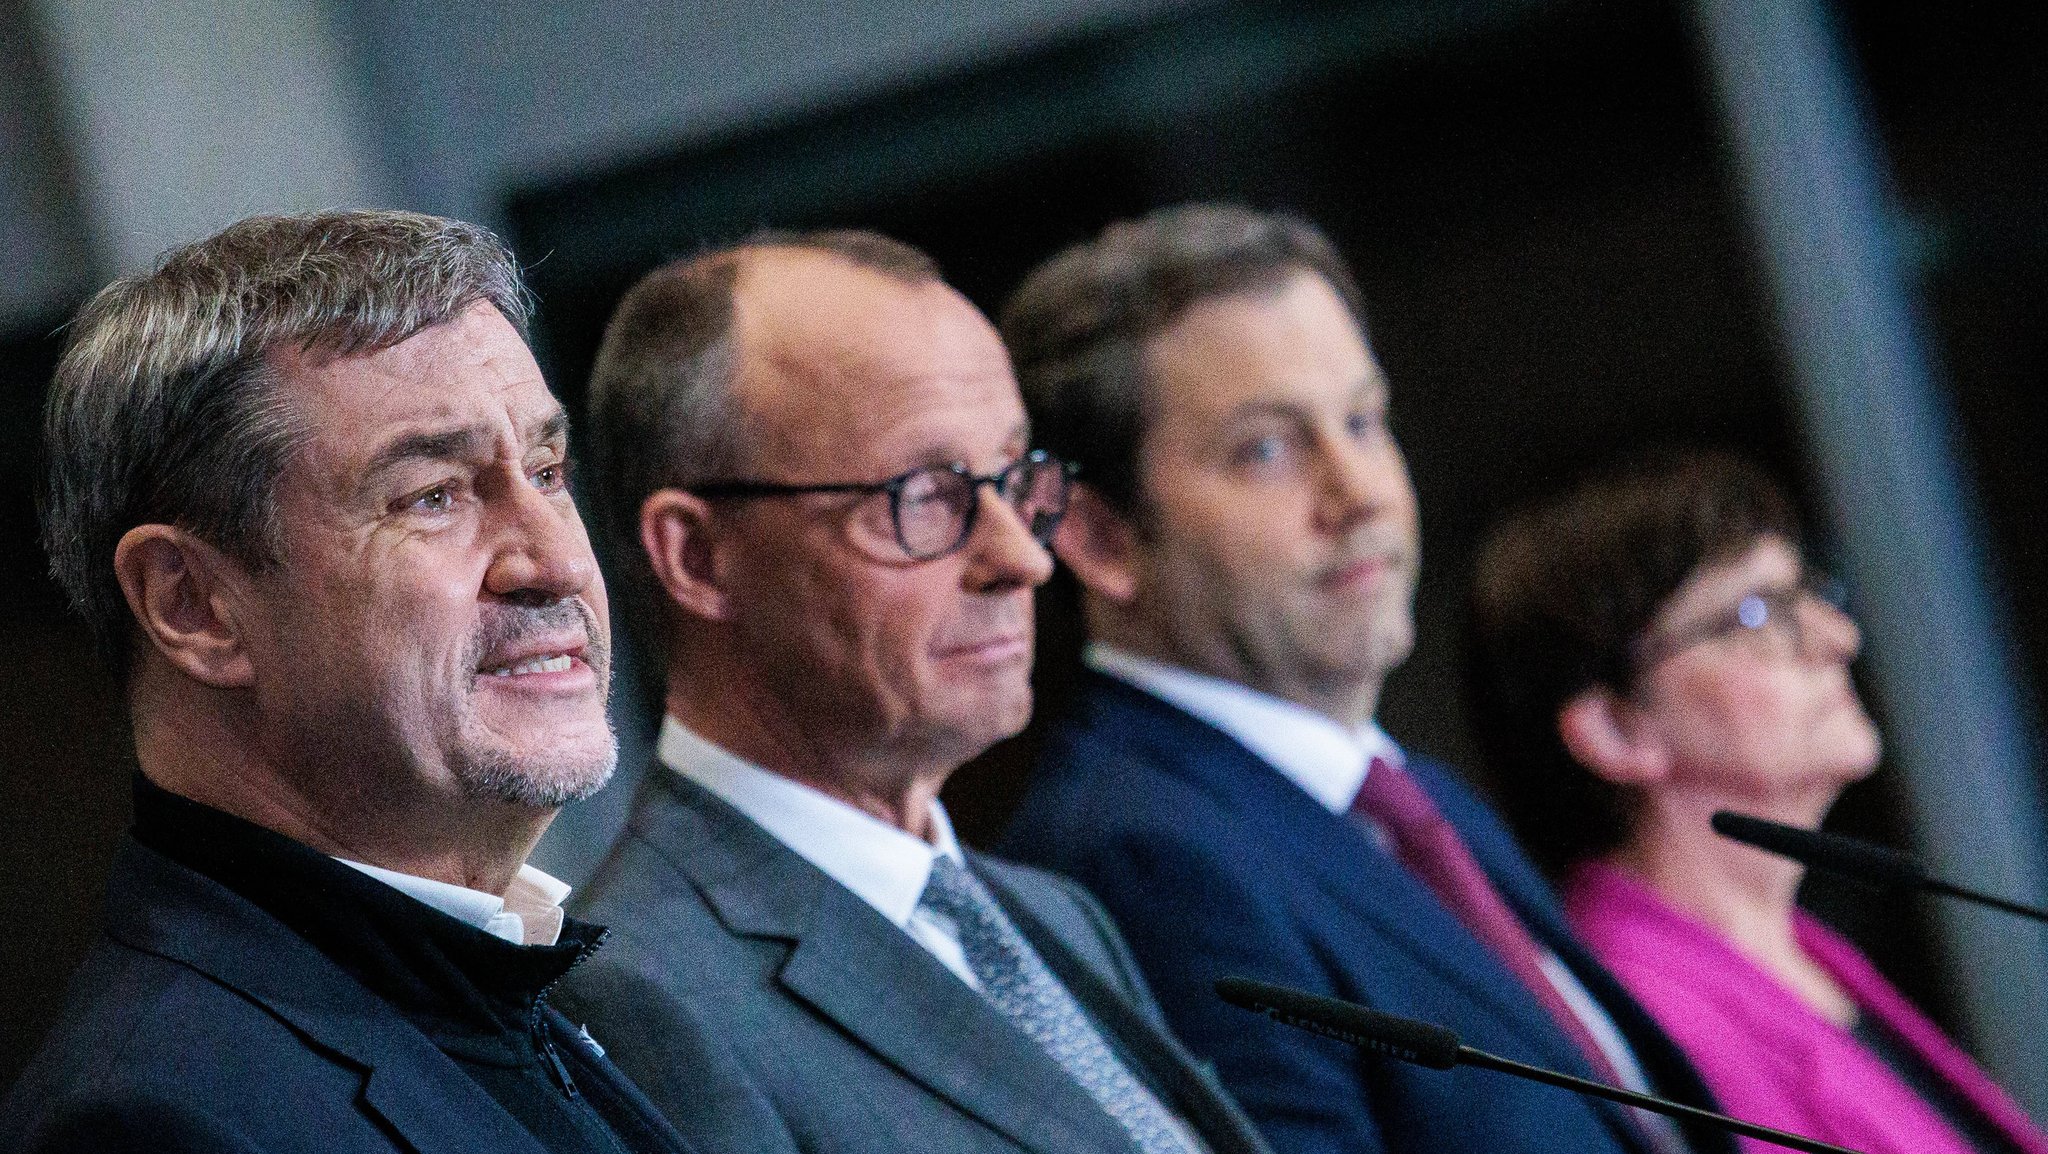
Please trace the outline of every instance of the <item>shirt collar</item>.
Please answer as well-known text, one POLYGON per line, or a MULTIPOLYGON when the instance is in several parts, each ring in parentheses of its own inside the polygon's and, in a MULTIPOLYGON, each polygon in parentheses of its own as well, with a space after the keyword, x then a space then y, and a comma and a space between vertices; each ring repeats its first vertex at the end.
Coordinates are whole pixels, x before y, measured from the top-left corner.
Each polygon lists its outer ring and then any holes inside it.
POLYGON ((503 896, 341 858, 334 859, 386 884, 431 907, 514 945, 554 945, 560 937, 564 916, 562 904, 572 887, 530 865, 523 865, 503 896))
POLYGON ((1398 765, 1405 760, 1399 746, 1372 720, 1350 729, 1318 712, 1243 685, 1160 662, 1098 641, 1088 644, 1082 658, 1090 668, 1156 696, 1230 735, 1334 813, 1346 813, 1364 780, 1371 761, 1377 757, 1398 765))
POLYGON ((696 734, 670 715, 663 720, 657 748, 660 759, 673 770, 723 799, 803 858, 864 900, 899 927, 908 927, 936 857, 942 854, 964 865, 964 857, 942 803, 932 802, 933 840, 930 844, 833 797, 752 764, 696 734))

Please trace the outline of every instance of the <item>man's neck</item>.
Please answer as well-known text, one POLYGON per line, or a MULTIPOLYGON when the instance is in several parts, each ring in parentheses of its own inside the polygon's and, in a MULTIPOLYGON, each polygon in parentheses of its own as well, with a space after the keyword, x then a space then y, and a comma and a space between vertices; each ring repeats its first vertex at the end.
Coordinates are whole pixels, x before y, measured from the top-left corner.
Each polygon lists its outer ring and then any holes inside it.
POLYGON ((1306 676, 1286 676, 1276 672, 1263 674, 1245 667, 1245 663, 1190 651, 1120 615, 1092 611, 1088 616, 1089 638, 1130 654, 1204 676, 1227 681, 1319 714, 1348 729, 1356 729, 1373 719, 1385 674, 1364 678, 1329 679, 1321 682, 1306 676))
POLYGON ((695 692, 712 681, 671 671, 667 713, 698 736, 750 764, 811 788, 921 839, 932 840, 932 804, 958 761, 927 753, 857 749, 857 742, 837 739, 800 724, 770 698, 730 691, 740 683, 726 680, 727 692, 714 694, 695 692))
POLYGON ((464 796, 441 797, 419 788, 405 771, 380 776, 365 762, 296 774, 263 755, 257 744, 237 734, 227 719, 200 708, 139 710, 135 730, 137 761, 145 776, 158 787, 279 833, 324 854, 502 896, 553 817, 553 811, 464 796), (331 788, 317 793, 306 782, 327 783, 331 788))

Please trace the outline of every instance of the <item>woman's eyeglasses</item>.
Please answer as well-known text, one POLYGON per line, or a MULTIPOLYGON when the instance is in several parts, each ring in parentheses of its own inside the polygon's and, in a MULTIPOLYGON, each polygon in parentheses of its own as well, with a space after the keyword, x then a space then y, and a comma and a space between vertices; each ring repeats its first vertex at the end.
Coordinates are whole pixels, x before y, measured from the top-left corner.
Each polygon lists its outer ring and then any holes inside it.
POLYGON ((1807 627, 1800 607, 1811 599, 1846 615, 1850 608, 1844 584, 1825 574, 1810 570, 1798 584, 1783 588, 1756 590, 1746 594, 1726 611, 1714 617, 1663 633, 1643 636, 1630 649, 1635 671, 1642 671, 1695 646, 1724 637, 1743 634, 1783 637, 1793 653, 1804 653, 1807 647, 1807 627))

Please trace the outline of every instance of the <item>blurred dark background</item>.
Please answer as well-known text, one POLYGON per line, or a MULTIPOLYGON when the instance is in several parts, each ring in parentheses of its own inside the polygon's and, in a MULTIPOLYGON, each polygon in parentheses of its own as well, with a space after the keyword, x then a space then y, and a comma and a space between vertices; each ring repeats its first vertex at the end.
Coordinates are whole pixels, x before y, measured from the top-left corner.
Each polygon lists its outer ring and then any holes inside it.
MULTIPOLYGON (((257 4, 280 29, 319 32, 320 52, 222 90, 184 91, 183 145, 137 134, 168 114, 138 105, 140 80, 104 74, 142 51, 153 74, 181 75, 262 54, 261 29, 209 36, 210 3, 182 0, 133 35, 100 27, 94 3, 0 3, 0 219, 0 252, 18 274, 0 306, 0 531, 12 596, 1 610, 26 672, 0 717, 7 758, 0 898, 24 925, 0 945, 0 1085, 10 1080, 55 1012, 64 976, 91 938, 110 848, 127 820, 130 759, 119 701, 44 572, 30 500, 38 408, 66 315, 93 285, 247 211, 378 200, 487 220, 513 240, 542 302, 536 344, 557 389, 574 409, 604 320, 623 289, 657 262, 764 228, 872 227, 927 248, 961 290, 990 312, 1031 265, 1116 218, 1187 199, 1224 198, 1299 212, 1323 224, 1357 268, 1423 511, 1425 567, 1416 655, 1389 686, 1381 718, 1406 743, 1456 763, 1474 764, 1455 684, 1460 589, 1477 536, 1504 507, 1599 459, 1661 445, 1718 444, 1760 459, 1798 492, 1830 553, 1825 503, 1692 6, 1655 0, 1185 2, 985 0, 933 15, 917 4, 875 3, 857 21, 824 5, 713 4, 656 15, 621 3, 460 13, 397 0, 257 4), (320 143, 267 170, 235 162, 265 139, 320 143), (251 111, 268 83, 292 103, 282 112, 251 111)), ((2023 686, 2048 685, 2048 565, 2034 443, 2048 428, 2048 15, 2039 4, 1841 2, 1824 8, 1888 168, 1896 235, 1982 518, 1992 593, 2020 647, 2023 686)), ((1814 882, 1809 900, 1947 1024, 1962 1025, 1939 933, 1924 911, 1814 882)), ((977 760, 948 787, 948 802, 970 842, 992 837, 1021 788, 1035 740, 1030 732, 977 760)), ((550 834, 545 861, 575 881, 603 848, 650 721, 625 708, 622 785, 550 834)), ((1832 824, 1895 845, 1913 841, 1899 776, 1883 773, 1845 798, 1832 824)), ((1062 701, 1078 644, 1070 590, 1059 580, 1042 595, 1041 713, 1062 701)))

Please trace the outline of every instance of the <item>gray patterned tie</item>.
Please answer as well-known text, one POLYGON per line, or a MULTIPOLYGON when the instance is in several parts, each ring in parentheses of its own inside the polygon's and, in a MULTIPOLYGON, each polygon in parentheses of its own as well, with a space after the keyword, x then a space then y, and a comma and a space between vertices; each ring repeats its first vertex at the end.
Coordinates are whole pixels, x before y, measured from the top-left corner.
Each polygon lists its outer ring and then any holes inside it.
POLYGON ((1067 989, 1059 982, 978 879, 950 857, 938 856, 918 904, 954 922, 965 957, 989 1001, 1063 1067, 1129 1135, 1136 1147, 1147 1154, 1194 1154, 1172 1114, 1119 1060, 1067 989))

